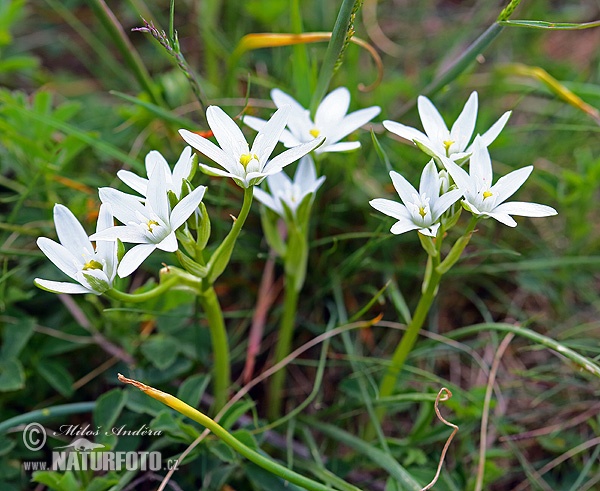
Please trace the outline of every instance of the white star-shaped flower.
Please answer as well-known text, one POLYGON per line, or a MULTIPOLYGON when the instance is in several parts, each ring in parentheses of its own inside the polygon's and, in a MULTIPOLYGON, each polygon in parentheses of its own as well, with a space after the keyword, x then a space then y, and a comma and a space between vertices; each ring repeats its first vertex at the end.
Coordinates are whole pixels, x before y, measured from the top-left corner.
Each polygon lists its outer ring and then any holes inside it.
POLYGON ((311 157, 307 155, 302 158, 299 163, 293 180, 288 177, 284 171, 268 176, 266 180, 269 188, 270 194, 258 188, 254 190, 254 195, 259 201, 282 217, 285 217, 284 204, 294 213, 306 196, 317 191, 324 181, 325 177, 317 178, 314 163, 311 157))
POLYGON ((241 130, 231 118, 217 106, 210 106, 207 110, 207 121, 220 147, 216 145, 209 140, 192 132, 183 129, 179 131, 183 139, 202 154, 219 164, 224 170, 200 164, 201 170, 210 175, 230 177, 243 189, 258 184, 264 180, 266 176, 277 173, 285 166, 297 160, 314 149, 321 144, 324 138, 313 138, 307 142, 289 149, 270 160, 268 160, 278 142, 287 122, 291 110, 288 106, 280 108, 263 127, 256 137, 250 148, 241 130))
MULTIPOLYGON (((95 249, 81 224, 68 208, 60 204, 56 204, 53 211, 56 230, 60 243, 44 237, 38 238, 37 243, 42 252, 63 272, 78 283, 52 281, 36 278, 33 283, 42 289, 56 293, 65 293, 69 294, 90 293, 99 295, 111 288, 116 274, 118 260, 116 247, 115 243, 98 242, 95 249)), ((101 205, 97 223, 97 233, 114 225, 110 205, 101 205)))
POLYGON ((403 176, 394 171, 389 172, 394 186, 404 204, 391 200, 379 198, 370 201, 370 205, 379 211, 398 220, 389 230, 394 234, 401 234, 413 230, 417 230, 424 235, 436 237, 442 214, 461 197, 461 191, 454 189, 440 195, 440 191, 443 183, 432 159, 425 167, 422 174, 418 192, 403 176))
POLYGON ((120 277, 126 277, 136 270, 145 259, 157 248, 169 252, 174 252, 178 249, 178 245, 175 233, 195 211, 198 207, 206 190, 205 186, 198 187, 178 202, 172 210, 169 202, 166 176, 164 167, 159 165, 153 171, 148 182, 146 198, 142 204, 142 198, 135 197, 111 188, 100 188, 99 193, 102 202, 110 204, 115 217, 125 225, 112 227, 98 232, 90 237, 91 240, 104 241, 115 241, 119 238, 122 242, 138 244, 126 253, 120 263, 117 272, 120 277))
POLYGON ((518 190, 527 179, 533 170, 533 166, 528 166, 511 172, 492 185, 493 179, 491 160, 487 147, 480 137, 477 137, 473 145, 473 152, 470 158, 469 173, 449 159, 445 159, 443 163, 464 197, 463 203, 465 207, 474 214, 486 217, 491 217, 508 226, 514 227, 518 224, 510 215, 533 217, 543 217, 556 215, 557 211, 549 206, 526 202, 504 202, 518 190))
MULTIPOLYGON (((167 189, 180 198, 182 189, 182 181, 189 178, 192 171, 193 158, 191 147, 187 146, 182 152, 172 172, 165 158, 158 151, 152 150, 146 155, 145 162, 146 173, 149 178, 157 166, 163 167, 166 179, 167 189)), ((131 171, 121 170, 117 172, 117 176, 129 187, 145 197, 147 193, 148 183, 148 179, 139 176, 131 171)))
MULTIPOLYGON (((422 150, 432 157, 448 157, 454 161, 462 160, 471 153, 473 147, 468 145, 472 138, 477 117, 478 107, 478 93, 474 91, 470 96, 462 111, 449 131, 441 115, 431 101, 425 96, 418 96, 418 111, 425 133, 397 122, 387 120, 383 122, 384 127, 391 132, 409 141, 417 142, 422 150)), ((510 117, 511 111, 508 111, 486 132, 480 137, 487 147, 495 140, 504 127, 510 117)))
MULTIPOLYGON (((288 104, 291 108, 291 114, 287 123, 288 129, 284 130, 280 137, 280 141, 288 148, 321 136, 325 137, 325 142, 314 153, 350 151, 360 147, 360 142, 338 142, 343 138, 368 122, 380 113, 380 108, 376 106, 363 109, 347 114, 350 102, 350 94, 347 88, 339 87, 330 93, 323 99, 316 112, 314 122, 310 117, 310 111, 302 106, 293 98, 279 89, 272 89, 271 94, 272 99, 278 108, 288 104)), ((242 121, 255 130, 262 130, 266 123, 264 120, 251 116, 245 116, 242 121)))

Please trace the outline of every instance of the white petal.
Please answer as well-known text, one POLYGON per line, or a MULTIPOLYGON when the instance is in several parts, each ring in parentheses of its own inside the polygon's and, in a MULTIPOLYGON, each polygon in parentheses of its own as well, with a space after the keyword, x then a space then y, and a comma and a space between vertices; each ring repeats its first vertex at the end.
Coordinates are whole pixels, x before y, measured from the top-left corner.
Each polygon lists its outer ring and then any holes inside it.
POLYGON ((179 194, 179 190, 181 187, 181 181, 188 178, 190 176, 192 169, 192 150, 190 146, 186 146, 182 152, 177 162, 174 167, 172 175, 173 175, 173 183, 179 194))
POLYGON ((266 120, 264 120, 260 118, 248 115, 246 115, 242 117, 242 122, 251 128, 257 131, 261 131, 264 127, 266 124, 266 120))
MULTIPOLYGON (((117 261, 116 252, 116 243, 111 241, 98 241, 96 244, 96 254, 98 258, 106 264, 106 274, 111 282, 114 277, 114 273, 116 273, 116 265, 117 261)), ((114 219, 111 210, 111 206, 108 204, 101 204, 96 229, 97 233, 114 226, 114 219)))
POLYGON ((325 131, 329 134, 336 124, 337 126, 347 113, 350 102, 350 93, 346 87, 339 87, 327 95, 321 102, 315 114, 315 124, 321 131, 325 131))
POLYGON ((409 220, 402 220, 397 222, 391 227, 390 232, 396 235, 399 235, 409 231, 419 229, 420 226, 415 224, 409 220))
POLYGON ((250 153, 258 155, 258 160, 262 163, 266 162, 273 151, 287 123, 290 112, 291 111, 290 106, 283 106, 276 111, 256 137, 250 153))
POLYGON ((282 168, 307 154, 313 150, 324 141, 323 137, 311 141, 289 149, 278 155, 270 161, 267 164, 263 170, 263 174, 272 173, 270 169, 278 168, 282 168))
POLYGON ((248 153, 248 145, 242 132, 233 119, 229 116, 218 106, 209 106, 206 112, 207 120, 212 131, 221 148, 227 153, 234 156, 238 156, 243 154, 248 153))
POLYGON ((279 201, 279 200, 275 201, 271 195, 259 188, 255 186, 254 193, 254 197, 260 202, 272 210, 279 215, 283 215, 283 210, 279 201))
POLYGON ((420 228, 419 231, 422 235, 425 235, 431 237, 436 237, 437 235, 438 230, 440 226, 440 223, 436 223, 431 226, 426 228, 420 228))
MULTIPOLYGON (((348 115, 336 124, 328 128, 323 125, 324 132, 327 136, 329 143, 332 144, 340 140, 367 123, 377 116, 381 111, 379 107, 375 106, 363 109, 354 112, 348 115)), ((321 128, 320 124, 318 127, 321 128)))
POLYGON ((430 141, 427 135, 416 129, 402 124, 394 121, 387 120, 383 122, 383 126, 389 131, 409 141, 413 142, 414 139, 421 141, 426 142, 430 141))
POLYGON ((147 193, 147 186, 148 180, 139 176, 131 171, 121 170, 116 173, 120 180, 132 189, 137 192, 141 195, 145 197, 147 193))
POLYGON ((424 96, 418 96, 418 110, 423 127, 430 140, 437 141, 443 141, 449 133, 448 129, 442 117, 439 112, 430 100, 424 96))
POLYGON ((313 160, 310 155, 306 155, 300 159, 298 166, 294 175, 294 183, 298 185, 302 189, 309 189, 317 179, 315 165, 313 160))
POLYGON ((148 184, 148 194, 146 204, 158 217, 163 223, 169 223, 170 207, 167 191, 167 177, 165 173, 165 168, 161 165, 156 165, 148 184))
POLYGON ((271 97, 276 106, 279 108, 286 105, 290 106, 292 111, 299 114, 304 112, 305 108, 289 95, 279 89, 274 88, 271 92, 271 97))
POLYGON ((150 241, 148 237, 143 233, 141 229, 136 226, 117 226, 106 229, 96 233, 89 237, 90 239, 96 241, 115 241, 119 238, 122 242, 129 243, 149 243, 150 241))
POLYGON ((291 186, 292 182, 291 180, 284 171, 272 174, 267 177, 267 183, 270 191, 274 196, 277 191, 287 188, 285 186, 291 186))
POLYGON ((423 170, 421 177, 419 188, 419 193, 420 195, 424 194, 434 200, 439 197, 440 189, 440 181, 435 162, 432 160, 430 160, 423 170))
POLYGON ((494 208, 493 213, 503 213, 520 216, 531 217, 544 217, 557 215, 557 211, 553 208, 545 205, 527 202, 507 202, 509 203, 504 203, 494 208))
POLYGON ((220 169, 203 164, 198 164, 201 171, 208 175, 213 176, 225 177, 238 178, 239 176, 233 173, 220 169))
POLYGON ((488 213, 484 213, 483 215, 493 218, 501 223, 510 227, 515 227, 517 226, 517 222, 511 217, 507 214, 505 213, 495 212, 493 211, 488 213))
POLYGON ((170 174, 170 169, 168 163, 161 153, 155 150, 152 150, 146 155, 145 162, 146 169, 148 178, 150 178, 157 166, 161 166, 165 170, 165 174, 168 173, 170 174))
POLYGON ((472 92, 463 109, 451 129, 450 134, 450 139, 456 143, 461 152, 468 146, 474 131, 477 117, 478 107, 477 91, 472 92))
POLYGON ((98 295, 98 293, 89 289, 78 283, 60 282, 53 281, 36 278, 34 280, 34 284, 44 290, 49 291, 54 293, 73 294, 78 294, 93 293, 98 295))
POLYGON ((180 128, 179 132, 182 138, 190 145, 198 151, 223 167, 229 171, 231 171, 235 169, 236 162, 233 157, 207 139, 201 136, 186 130, 180 128))
POLYGON ((379 198, 369 201, 370 205, 377 210, 387 215, 397 219, 405 219, 410 220, 410 214, 404 205, 392 200, 382 198, 379 198))
POLYGON ((136 270, 142 263, 156 248, 156 244, 141 244, 134 247, 125 254, 118 267, 118 273, 119 277, 123 278, 128 276, 136 270))
POLYGON ((499 179, 495 185, 491 187, 490 191, 498 195, 499 199, 495 204, 499 204, 506 200, 516 192, 523 184, 526 181, 533 170, 533 166, 528 166, 511 172, 505 176, 499 179))
MULTIPOLYGON (((289 130, 285 129, 284 129, 279 138, 282 143, 286 148, 290 148, 294 146, 296 146, 302 143, 300 139, 293 135, 289 130)), ((288 124, 289 126, 289 122, 288 120, 288 124)))
POLYGON ((75 279, 75 275, 78 269, 78 265, 83 265, 84 261, 83 256, 77 257, 62 245, 48 238, 42 237, 37 239, 37 244, 40 249, 53 264, 63 272, 73 279, 75 279))
POLYGON ((318 154, 323 153, 343 152, 352 151, 357 149, 361 147, 361 142, 342 142, 329 145, 328 146, 326 142, 314 152, 318 154))
POLYGON ((501 116, 501 117, 488 131, 484 133, 481 137, 485 145, 485 146, 489 146, 495 140, 506 124, 511 114, 511 111, 508 111, 501 116))
POLYGON ((206 186, 199 186, 181 200, 174 208, 171 214, 170 222, 173 232, 177 229, 195 212, 203 198, 206 190, 206 186))
POLYGON ((472 152, 469 163, 469 173, 470 177, 475 179, 478 182, 483 183, 488 187, 492 186, 493 175, 491 159, 488 149, 484 144, 480 136, 477 136, 471 148, 472 152))
POLYGON ((160 242, 156 245, 158 249, 168 252, 176 252, 178 248, 178 244, 174 230, 166 237, 160 242))
POLYGON ((99 189, 99 195, 102 202, 110 205, 113 214, 117 219, 123 223, 127 223, 131 221, 137 221, 137 213, 145 214, 145 207, 140 201, 140 199, 112 188, 105 187, 99 189))
POLYGON ((401 175, 394 171, 390 171, 390 175, 393 184, 402 201, 405 205, 413 202, 413 195, 418 194, 417 190, 401 175))
POLYGON ((66 207, 57 203, 53 209, 55 227, 60 243, 75 255, 81 254, 86 250, 89 254, 93 253, 93 247, 89 239, 87 234, 80 223, 71 211, 66 207))
POLYGON ((463 193, 459 189, 455 189, 444 194, 434 201, 431 212, 432 212, 432 217, 434 221, 438 220, 441 215, 453 204, 460 199, 463 193))
POLYGON ((474 182, 464 169, 460 167, 448 158, 442 158, 441 160, 444 166, 456 184, 463 194, 467 193, 474 187, 474 182))

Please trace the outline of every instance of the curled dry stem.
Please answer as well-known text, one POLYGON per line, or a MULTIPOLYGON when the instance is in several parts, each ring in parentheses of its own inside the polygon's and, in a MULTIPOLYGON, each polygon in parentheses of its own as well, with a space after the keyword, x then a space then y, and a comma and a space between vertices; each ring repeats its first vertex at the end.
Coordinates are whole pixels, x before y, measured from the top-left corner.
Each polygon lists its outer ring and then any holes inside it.
POLYGON ((459 429, 458 426, 446 420, 441 414, 438 407, 439 403, 449 400, 452 396, 452 394, 450 390, 446 388, 441 388, 436 398, 434 405, 435 411, 438 418, 441 421, 446 425, 454 429, 448 438, 443 448, 436 473, 432 481, 420 490, 425 491, 431 489, 435 484, 439 478, 445 457, 450 444, 459 429))

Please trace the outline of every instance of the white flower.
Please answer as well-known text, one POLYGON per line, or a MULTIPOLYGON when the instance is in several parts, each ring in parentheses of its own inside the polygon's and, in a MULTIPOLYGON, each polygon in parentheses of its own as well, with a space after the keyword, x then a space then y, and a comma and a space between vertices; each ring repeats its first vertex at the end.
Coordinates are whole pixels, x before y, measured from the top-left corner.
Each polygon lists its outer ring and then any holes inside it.
MULTIPOLYGON (((116 244, 98 242, 94 248, 81 224, 67 207, 56 203, 54 207, 54 222, 60 243, 44 237, 38 238, 37 243, 42 252, 62 271, 78 283, 52 281, 36 278, 33 282, 39 287, 50 292, 71 294, 86 293, 92 293, 98 295, 111 288, 116 272, 118 262, 117 257, 116 244)), ((97 223, 97 233, 113 226, 113 217, 109 205, 101 205, 97 223)))
MULTIPOLYGON (((418 111, 425 133, 397 122, 387 120, 383 122, 384 127, 391 132, 405 139, 419 143, 421 148, 432 157, 448 157, 455 161, 465 158, 472 152, 472 145, 468 146, 474 131, 478 109, 478 103, 477 92, 473 91, 463 109, 449 131, 447 126, 439 112, 428 98, 424 96, 418 96, 418 111)), ((511 111, 507 111, 481 138, 485 146, 489 146, 497 137, 502 130, 511 115, 511 111)))
MULTIPOLYGON (((154 150, 150 151, 146 156, 145 161, 146 172, 149 179, 157 166, 163 167, 166 179, 167 189, 173 192, 179 200, 181 195, 182 185, 182 180, 187 179, 191 175, 193 159, 191 147, 187 146, 182 152, 172 172, 166 160, 158 151, 154 150)), ((139 176, 132 172, 124 170, 119 170, 116 175, 131 188, 143 196, 147 196, 148 179, 139 176)))
POLYGON ((266 180, 269 188, 270 194, 258 188, 254 190, 255 196, 259 201, 282 217, 285 217, 283 203, 294 213, 306 196, 317 191, 324 181, 325 177, 317 178, 314 163, 311 157, 307 155, 300 160, 293 181, 282 171, 276 174, 268 176, 266 180))
POLYGON ((258 134, 250 148, 241 130, 231 118, 217 106, 210 106, 207 110, 207 121, 220 147, 214 144, 209 140, 189 131, 183 129, 179 131, 184 140, 197 150, 223 167, 225 171, 220 169, 200 164, 200 168, 207 174, 212 175, 230 177, 241 187, 246 188, 258 184, 264 180, 266 176, 277 173, 285 166, 297 160, 314 149, 322 142, 324 138, 313 138, 308 142, 290 149, 278 155, 268 162, 268 160, 278 142, 287 122, 290 111, 290 107, 281 107, 264 126, 258 134))
POLYGON ((493 176, 490 156, 487 148, 478 136, 474 143, 469 165, 469 174, 449 159, 444 159, 444 164, 457 186, 464 196, 463 203, 467 209, 476 215, 491 217, 508 226, 514 227, 518 224, 510 215, 533 217, 542 217, 556 215, 558 211, 548 206, 535 203, 521 202, 504 202, 518 190, 527 179, 533 170, 533 166, 525 167, 514 171, 499 179, 496 184, 492 185, 493 176))
POLYGON ((440 195, 440 190, 443 184, 437 171, 435 163, 432 159, 425 167, 422 174, 418 192, 405 178, 395 171, 389 172, 392 182, 404 205, 392 200, 378 198, 370 201, 370 205, 379 211, 398 220, 389 230, 394 234, 400 234, 416 229, 424 235, 435 237, 440 225, 440 218, 447 209, 461 197, 461 191, 455 189, 440 195))
POLYGON ((111 188, 101 188, 99 192, 102 202, 110 204, 116 218, 126 225, 112 227, 92 235, 90 239, 100 241, 115 241, 119 239, 123 242, 138 244, 126 253, 119 265, 117 272, 120 277, 126 277, 136 270, 143 261, 157 248, 164 251, 173 252, 179 249, 175 233, 195 211, 198 207, 206 190, 205 186, 198 187, 185 197, 171 210, 167 193, 167 181, 164 168, 157 165, 150 177, 147 188, 147 194, 144 204, 141 198, 135 197, 111 188))
MULTIPOLYGON (((342 152, 356 149, 360 147, 360 142, 338 142, 379 114, 380 108, 376 106, 370 107, 347 114, 350 102, 350 92, 344 87, 339 87, 326 96, 316 110, 314 123, 310 117, 310 111, 302 106, 290 96, 278 89, 272 89, 271 94, 272 99, 278 108, 288 104, 291 108, 291 114, 287 123, 289 130, 285 130, 280 137, 280 141, 287 147, 292 147, 320 136, 326 137, 324 144, 317 149, 314 153, 335 152, 342 152)), ((245 115, 243 122, 255 130, 262 130, 266 123, 263 119, 245 115)))

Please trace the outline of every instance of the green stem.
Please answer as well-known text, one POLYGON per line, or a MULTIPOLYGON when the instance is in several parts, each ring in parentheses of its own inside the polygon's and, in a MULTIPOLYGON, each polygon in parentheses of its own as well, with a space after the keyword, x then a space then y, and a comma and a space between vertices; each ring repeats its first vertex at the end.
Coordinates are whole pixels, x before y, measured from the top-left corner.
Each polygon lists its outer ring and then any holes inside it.
MULTIPOLYGON (((283 314, 280 325, 275 350, 273 364, 281 362, 290 352, 294 329, 298 302, 299 292, 295 285, 296 281, 295 276, 290 274, 286 274, 285 281, 285 294, 283 314)), ((269 387, 269 400, 267 412, 268 419, 272 422, 281 416, 281 409, 283 398, 283 387, 285 380, 286 370, 285 367, 273 374, 269 387)))
POLYGON ((320 71, 316 87, 311 100, 310 109, 313 116, 316 111, 328 88, 336 68, 336 64, 344 48, 345 43, 348 31, 354 11, 356 0, 343 0, 342 5, 339 11, 320 71))
POLYGON ((332 487, 324 485, 289 469, 247 446, 215 421, 199 411, 173 396, 136 381, 127 379, 119 374, 119 379, 123 382, 134 385, 148 395, 195 421, 210 430, 214 435, 241 455, 267 471, 303 488, 310 491, 336 491, 332 487))
POLYGON ((226 404, 228 397, 228 391, 231 384, 230 367, 230 355, 228 337, 221 307, 218 298, 214 289, 211 285, 203 291, 199 298, 200 303, 207 318, 211 340, 213 355, 213 374, 214 408, 217 412, 226 404))
POLYGON ((179 282, 179 277, 174 276, 167 279, 152 289, 145 292, 134 294, 125 293, 115 289, 111 289, 104 292, 105 295, 115 300, 131 303, 138 303, 153 299, 161 295, 174 286, 179 282))
POLYGON ((41 409, 22 414, 6 420, 0 423, 0 434, 2 434, 9 429, 26 423, 43 421, 60 416, 90 412, 94 410, 97 403, 93 401, 91 402, 82 402, 55 406, 41 409))
POLYGON ((235 220, 233 225, 229 233, 212 255, 208 262, 207 267, 208 273, 206 279, 207 283, 212 285, 217 278, 222 274, 229 262, 235 243, 249 213, 253 198, 253 191, 254 187, 252 186, 244 189, 244 195, 242 207, 238 216, 235 220))
MULTIPOLYGON (((435 298, 443 273, 440 273, 438 267, 441 261, 441 247, 444 230, 440 227, 436 242, 437 256, 428 256, 432 263, 431 274, 427 280, 427 284, 419 301, 413 316, 407 327, 407 329, 395 351, 392 358, 391 363, 380 384, 379 395, 380 398, 385 398, 392 395, 398 376, 402 369, 407 358, 415 344, 418 336, 435 298)), ((473 216, 462 237, 470 237, 477 223, 477 217, 473 216)), ((377 412, 380 422, 385 414, 385 407, 381 406, 377 412)), ((466 242, 463 243, 461 252, 466 246, 466 242)))

